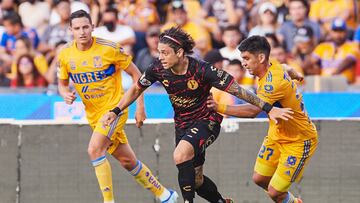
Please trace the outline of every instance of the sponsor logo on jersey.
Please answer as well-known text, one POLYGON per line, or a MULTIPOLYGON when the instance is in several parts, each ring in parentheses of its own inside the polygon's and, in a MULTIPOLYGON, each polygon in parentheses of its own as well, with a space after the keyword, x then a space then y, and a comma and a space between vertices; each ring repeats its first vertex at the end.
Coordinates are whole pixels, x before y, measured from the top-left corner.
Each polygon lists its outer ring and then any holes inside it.
POLYGON ((164 86, 168 87, 169 85, 169 81, 167 80, 163 80, 162 83, 164 86))
POLYGON ((267 85, 264 85, 264 89, 266 93, 271 93, 269 94, 273 93, 273 86, 269 84, 265 84, 267 85))
POLYGON ((116 72, 115 67, 114 65, 110 65, 107 69, 99 71, 90 72, 74 73, 69 73, 69 75, 72 81, 77 84, 83 84, 95 82, 103 80, 110 76, 111 76, 116 72))

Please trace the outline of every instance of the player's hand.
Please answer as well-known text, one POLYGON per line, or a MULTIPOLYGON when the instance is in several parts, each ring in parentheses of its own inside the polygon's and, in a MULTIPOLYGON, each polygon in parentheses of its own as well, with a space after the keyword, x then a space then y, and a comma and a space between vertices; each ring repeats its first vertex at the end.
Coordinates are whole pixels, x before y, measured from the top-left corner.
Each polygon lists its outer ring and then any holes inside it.
POLYGON ((273 107, 269 113, 269 115, 268 113, 269 119, 273 120, 277 125, 278 121, 277 119, 288 120, 293 118, 292 116, 293 112, 291 108, 283 108, 273 107))
POLYGON ((213 98, 212 94, 211 93, 209 97, 208 95, 207 102, 207 107, 214 110, 215 111, 217 111, 217 105, 218 105, 213 98))
POLYGON ((143 123, 146 118, 146 114, 144 109, 143 108, 141 109, 136 110, 135 117, 136 123, 136 125, 139 129, 143 124, 143 123))
POLYGON ((116 118, 117 117, 115 113, 111 112, 107 112, 107 113, 103 115, 104 116, 100 119, 100 123, 101 122, 103 127, 110 126, 111 124, 116 118))
POLYGON ((302 74, 298 74, 296 78, 295 79, 300 82, 302 82, 304 80, 304 76, 302 74))
POLYGON ((70 92, 65 93, 65 95, 63 95, 64 100, 66 104, 71 105, 76 98, 77 98, 76 96, 76 92, 74 91, 70 92))

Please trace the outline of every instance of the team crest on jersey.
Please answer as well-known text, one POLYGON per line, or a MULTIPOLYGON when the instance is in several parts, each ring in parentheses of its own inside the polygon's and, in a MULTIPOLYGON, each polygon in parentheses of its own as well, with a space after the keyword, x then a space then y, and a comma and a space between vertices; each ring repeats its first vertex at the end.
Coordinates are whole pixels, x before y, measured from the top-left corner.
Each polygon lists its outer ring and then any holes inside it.
POLYGON ((103 66, 101 57, 99 56, 95 56, 93 59, 95 69, 96 68, 101 68, 103 66))
POLYGON ((164 86, 168 87, 169 85, 169 81, 167 80, 163 80, 162 83, 164 86))
POLYGON ((83 61, 82 64, 82 66, 87 66, 87 64, 88 66, 87 61, 83 61))
POLYGON ((264 85, 264 89, 266 93, 273 93, 273 86, 268 84, 266 85, 264 85))
POLYGON ((76 68, 76 64, 74 60, 70 59, 69 63, 71 70, 75 70, 76 68))
POLYGON ((187 87, 192 90, 193 90, 197 89, 199 85, 198 84, 196 80, 192 79, 187 82, 187 87))
POLYGON ((297 161, 296 157, 290 155, 289 157, 288 155, 287 161, 287 165, 290 166, 294 166, 296 163, 296 159, 297 161))

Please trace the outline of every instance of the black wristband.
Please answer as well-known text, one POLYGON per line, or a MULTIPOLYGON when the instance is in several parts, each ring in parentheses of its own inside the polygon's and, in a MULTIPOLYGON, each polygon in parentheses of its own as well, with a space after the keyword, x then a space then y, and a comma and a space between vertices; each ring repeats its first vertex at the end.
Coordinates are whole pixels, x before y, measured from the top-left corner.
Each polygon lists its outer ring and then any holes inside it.
POLYGON ((261 109, 267 113, 269 113, 273 107, 271 104, 268 103, 264 103, 266 104, 262 107, 263 108, 261 109))
POLYGON ((109 111, 112 112, 116 114, 117 116, 123 111, 118 107, 116 107, 113 109, 109 111))

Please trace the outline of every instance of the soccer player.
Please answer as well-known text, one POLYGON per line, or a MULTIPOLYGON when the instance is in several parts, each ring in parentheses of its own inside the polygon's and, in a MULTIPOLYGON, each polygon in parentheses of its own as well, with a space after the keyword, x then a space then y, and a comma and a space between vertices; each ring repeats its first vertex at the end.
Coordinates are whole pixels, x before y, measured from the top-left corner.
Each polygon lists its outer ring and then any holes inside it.
POLYGON ((163 32, 159 37, 158 49, 160 54, 158 59, 143 73, 137 84, 134 84, 125 94, 118 105, 112 110, 103 116, 101 120, 104 126, 108 126, 114 122, 125 108, 138 98, 144 90, 150 86, 156 81, 160 81, 169 95, 175 114, 175 133, 176 147, 173 154, 174 160, 178 169, 178 181, 183 197, 185 203, 192 203, 196 192, 198 195, 212 203, 227 203, 234 202, 230 199, 224 199, 211 179, 203 174, 203 165, 205 161, 205 154, 206 148, 216 140, 220 131, 220 125, 222 121, 222 116, 211 109, 207 108, 206 102, 212 86, 228 92, 259 107, 269 114, 270 118, 276 120, 277 118, 286 119, 291 117, 291 113, 290 109, 282 109, 274 107, 260 99, 254 94, 244 89, 235 82, 232 76, 227 73, 212 66, 206 62, 187 56, 192 53, 194 42, 190 35, 186 33, 178 27, 173 27, 163 32))
MULTIPOLYGON (((59 92, 67 104, 72 104, 76 98, 75 91, 71 91, 69 87, 69 78, 71 78, 75 88, 84 103, 88 121, 93 130, 88 148, 88 152, 94 168, 105 203, 114 203, 111 167, 105 155, 106 151, 118 160, 123 167, 131 174, 140 185, 149 190, 164 203, 175 203, 178 196, 176 192, 169 190, 162 186, 145 164, 138 160, 129 144, 123 128, 128 117, 128 113, 125 109, 112 125, 104 128, 99 120, 104 113, 116 106, 124 94, 121 84, 121 71, 123 70, 131 76, 134 82, 138 80, 141 74, 135 65, 131 62, 132 57, 122 52, 122 48, 112 42, 91 36, 94 27, 89 14, 82 10, 71 13, 70 22, 70 29, 74 37, 74 41, 67 44, 60 53, 58 57, 59 73, 59 92)), ((137 103, 137 109, 135 118, 137 126, 140 127, 145 118, 145 114, 143 100, 142 96, 137 103)))
MULTIPOLYGON (((268 134, 265 138, 258 154, 254 169, 253 180, 256 184, 265 189, 273 201, 279 203, 302 203, 301 199, 294 197, 289 191, 291 184, 301 178, 305 166, 317 148, 318 141, 318 137, 316 129, 306 112, 301 93, 299 93, 296 84, 290 79, 293 78, 302 81, 302 77, 287 67, 274 61, 269 61, 270 46, 265 37, 253 36, 243 41, 238 48, 241 53, 243 67, 247 68, 249 72, 259 78, 257 94, 263 100, 275 106, 291 108, 294 112, 292 120, 282 120, 277 123, 270 119, 268 134)), ((209 107, 217 109, 218 112, 237 117, 254 117, 261 112, 261 109, 250 104, 236 105, 231 105, 217 104, 211 98, 208 102, 209 107)))

